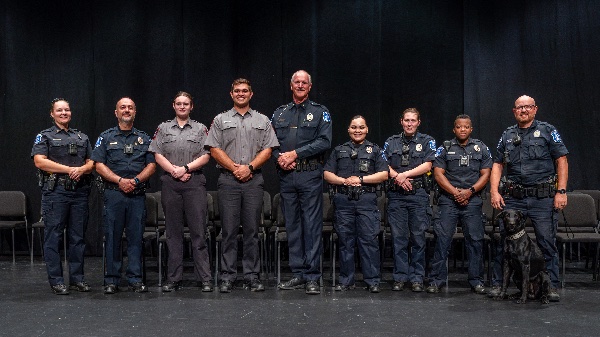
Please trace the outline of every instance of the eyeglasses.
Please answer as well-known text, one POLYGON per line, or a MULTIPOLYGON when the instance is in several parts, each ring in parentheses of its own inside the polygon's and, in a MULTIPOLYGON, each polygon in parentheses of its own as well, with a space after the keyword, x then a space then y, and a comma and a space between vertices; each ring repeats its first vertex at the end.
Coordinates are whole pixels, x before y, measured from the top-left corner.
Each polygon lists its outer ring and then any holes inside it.
POLYGON ((524 105, 520 106, 517 106, 513 108, 513 109, 517 111, 522 109, 526 109, 524 110, 528 111, 532 110, 535 106, 536 105, 524 105))

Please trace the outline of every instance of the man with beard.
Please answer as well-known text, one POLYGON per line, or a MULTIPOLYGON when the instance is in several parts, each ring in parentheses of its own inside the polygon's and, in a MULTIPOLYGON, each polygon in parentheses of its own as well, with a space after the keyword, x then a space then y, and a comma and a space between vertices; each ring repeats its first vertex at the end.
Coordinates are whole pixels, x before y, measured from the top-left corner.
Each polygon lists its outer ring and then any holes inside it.
POLYGON ((155 170, 156 166, 154 156, 148 149, 150 144, 150 139, 147 134, 133 127, 136 111, 135 103, 129 97, 123 97, 117 102, 115 112, 118 122, 118 126, 108 129, 100 135, 97 141, 91 158, 96 164, 96 170, 103 177, 105 186, 104 197, 104 225, 106 268, 104 279, 104 294, 113 294, 117 292, 121 275, 121 241, 124 229, 127 237, 127 248, 128 266, 126 272, 129 289, 135 292, 148 292, 147 288, 142 281, 142 237, 144 229, 146 183, 155 170))

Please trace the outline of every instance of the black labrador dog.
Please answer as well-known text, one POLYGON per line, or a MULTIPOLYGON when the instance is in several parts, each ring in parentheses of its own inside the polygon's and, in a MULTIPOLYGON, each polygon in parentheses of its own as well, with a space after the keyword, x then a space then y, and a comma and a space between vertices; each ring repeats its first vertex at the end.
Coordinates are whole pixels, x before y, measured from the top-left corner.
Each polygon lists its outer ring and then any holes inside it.
POLYGON ((550 278, 545 266, 545 262, 544 257, 540 249, 537 245, 528 235, 525 231, 525 219, 523 215, 520 211, 507 209, 497 215, 496 221, 502 221, 506 235, 504 243, 503 272, 503 282, 500 295, 494 299, 500 300, 506 298, 507 289, 511 276, 513 281, 521 292, 507 297, 510 299, 517 299, 517 303, 522 304, 526 303, 527 299, 540 299, 543 304, 549 304, 548 294, 550 287, 550 278))

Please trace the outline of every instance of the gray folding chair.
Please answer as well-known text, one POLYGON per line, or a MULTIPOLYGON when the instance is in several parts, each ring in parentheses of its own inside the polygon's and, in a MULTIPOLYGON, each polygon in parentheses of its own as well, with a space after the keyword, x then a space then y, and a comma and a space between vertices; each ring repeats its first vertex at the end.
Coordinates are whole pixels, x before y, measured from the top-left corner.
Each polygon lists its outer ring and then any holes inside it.
POLYGON ((28 250, 30 250, 29 236, 27 228, 28 225, 26 215, 27 211, 26 204, 26 197, 24 193, 20 191, 0 191, 0 230, 11 230, 12 238, 12 249, 13 263, 15 263, 15 229, 25 228, 27 239, 28 250))

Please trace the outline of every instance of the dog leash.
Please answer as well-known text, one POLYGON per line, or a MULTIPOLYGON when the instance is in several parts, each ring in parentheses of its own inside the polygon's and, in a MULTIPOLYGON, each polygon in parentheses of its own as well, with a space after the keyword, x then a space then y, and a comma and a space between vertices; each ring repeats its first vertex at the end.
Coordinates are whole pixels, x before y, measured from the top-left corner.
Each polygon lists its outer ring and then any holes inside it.
MULTIPOLYGON (((572 239, 574 238, 574 234, 572 230, 568 224, 564 211, 565 210, 560 210, 560 211, 562 214, 565 225, 565 230, 568 239, 572 239)), ((554 212, 553 215, 554 217, 554 212)))

